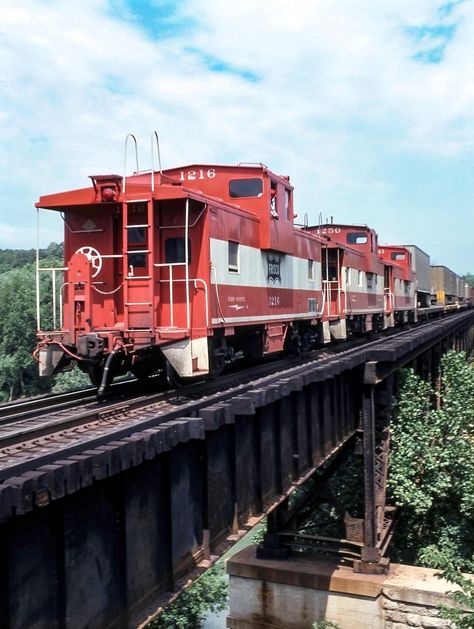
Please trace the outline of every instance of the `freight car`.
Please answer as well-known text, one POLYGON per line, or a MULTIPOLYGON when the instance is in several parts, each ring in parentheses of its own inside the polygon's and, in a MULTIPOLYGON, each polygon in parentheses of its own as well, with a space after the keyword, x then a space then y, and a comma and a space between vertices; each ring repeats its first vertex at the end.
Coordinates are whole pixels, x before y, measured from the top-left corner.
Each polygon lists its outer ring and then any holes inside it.
POLYGON ((437 265, 433 265, 431 268, 432 292, 432 306, 440 306, 446 310, 458 309, 466 305, 465 294, 465 281, 453 271, 445 266, 437 265))
POLYGON ((158 372, 165 383, 217 373, 241 357, 260 357, 282 351, 302 353, 322 344, 416 320, 416 278, 413 268, 413 251, 403 246, 378 247, 377 234, 367 226, 329 224, 296 226, 292 186, 287 176, 278 176, 262 164, 217 165, 195 164, 178 168, 138 173, 127 177, 113 174, 92 176, 89 187, 40 197, 35 207, 60 212, 64 222, 65 264, 60 269, 37 269, 37 287, 41 272, 53 273, 53 330, 41 329, 41 297, 38 290, 38 343, 36 352, 42 376, 68 369, 76 363, 103 392, 114 376, 130 372, 141 379, 158 372))
POLYGON ((416 278, 416 303, 418 315, 423 315, 427 313, 431 305, 431 275, 430 256, 422 250, 417 245, 404 245, 411 252, 412 270, 416 278))

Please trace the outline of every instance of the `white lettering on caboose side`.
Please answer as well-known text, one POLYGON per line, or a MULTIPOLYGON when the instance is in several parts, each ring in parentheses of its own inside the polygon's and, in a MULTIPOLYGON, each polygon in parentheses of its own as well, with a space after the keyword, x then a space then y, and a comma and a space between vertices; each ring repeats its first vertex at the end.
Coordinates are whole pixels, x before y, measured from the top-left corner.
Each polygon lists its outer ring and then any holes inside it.
POLYGON ((210 168, 206 170, 202 169, 194 170, 180 171, 180 180, 183 181, 187 180, 188 181, 211 179, 215 178, 216 172, 214 168, 210 168))

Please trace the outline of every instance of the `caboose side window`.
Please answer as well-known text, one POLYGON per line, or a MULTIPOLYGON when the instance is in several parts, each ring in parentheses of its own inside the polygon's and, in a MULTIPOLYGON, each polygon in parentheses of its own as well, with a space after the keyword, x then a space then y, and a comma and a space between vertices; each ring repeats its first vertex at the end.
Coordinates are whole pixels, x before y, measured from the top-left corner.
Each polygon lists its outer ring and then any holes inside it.
MULTIPOLYGON (((181 237, 171 237, 165 240, 165 262, 169 264, 176 263, 181 263, 185 262, 185 239, 181 237)), ((192 260, 191 249, 191 241, 192 240, 188 239, 188 261, 190 264, 192 260)))
POLYGON ((291 192, 289 189, 285 188, 285 209, 288 220, 293 221, 294 217, 293 212, 291 201, 291 192))
POLYGON ((368 238, 366 233, 364 232, 348 232, 347 235, 346 239, 348 244, 356 244, 358 245, 362 244, 366 244, 368 242, 368 238))
POLYGON ((313 282, 314 280, 314 261, 310 259, 308 261, 308 281, 313 282))
POLYGON ((229 241, 228 244, 228 269, 230 272, 239 273, 239 242, 229 241))
POLYGON ((270 213, 273 218, 278 218, 278 208, 279 204, 278 197, 278 187, 275 181, 271 180, 270 195, 270 213))
POLYGON ((229 195, 231 198, 250 197, 261 197, 263 192, 263 181, 259 178, 253 178, 249 179, 235 179, 229 181, 229 195))
POLYGON ((391 255, 391 259, 394 260, 405 260, 405 254, 401 252, 392 252, 391 255))

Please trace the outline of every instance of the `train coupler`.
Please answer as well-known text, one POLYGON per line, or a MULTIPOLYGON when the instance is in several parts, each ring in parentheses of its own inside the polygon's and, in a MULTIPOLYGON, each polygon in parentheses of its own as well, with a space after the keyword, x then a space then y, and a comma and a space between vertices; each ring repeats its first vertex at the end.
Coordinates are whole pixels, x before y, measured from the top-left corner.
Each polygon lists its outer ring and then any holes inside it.
POLYGON ((120 372, 120 369, 114 368, 114 362, 117 363, 117 361, 123 362, 126 355, 126 349, 124 341, 120 336, 115 339, 113 349, 107 357, 102 374, 101 382, 97 394, 98 398, 102 397, 106 392, 112 382, 115 375, 120 372))

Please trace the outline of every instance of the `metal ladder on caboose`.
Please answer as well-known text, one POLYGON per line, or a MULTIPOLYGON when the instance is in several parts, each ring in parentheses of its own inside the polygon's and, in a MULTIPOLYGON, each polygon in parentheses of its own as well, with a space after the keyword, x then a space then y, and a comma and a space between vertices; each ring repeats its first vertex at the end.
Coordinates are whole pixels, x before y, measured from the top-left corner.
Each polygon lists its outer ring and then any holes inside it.
POLYGON ((153 264, 154 238, 154 223, 153 200, 152 195, 138 199, 124 199, 123 208, 123 266, 124 288, 124 326, 126 331, 130 330, 148 332, 153 336, 155 327, 154 314, 154 302, 155 268, 153 264), (130 236, 133 230, 143 230, 143 247, 133 247, 130 236), (129 222, 134 210, 141 210, 146 203, 146 222, 129 222), (146 263, 137 270, 134 265, 130 263, 134 256, 144 256, 146 263))
POLYGON ((151 153, 150 188, 150 193, 139 199, 127 199, 126 192, 127 149, 129 139, 133 140, 135 150, 136 172, 139 173, 137 140, 134 135, 130 133, 126 136, 124 150, 124 162, 123 189, 124 199, 122 213, 122 235, 124 294, 124 323, 125 331, 130 330, 148 332, 153 336, 155 327, 154 314, 155 290, 155 280, 154 253, 155 249, 154 226, 154 185, 155 187, 153 160, 153 136, 156 140, 156 147, 160 172, 161 174, 161 161, 158 135, 155 131, 152 135, 151 153), (133 205, 146 204, 146 221, 142 223, 130 223, 130 211, 133 205), (144 248, 131 248, 129 234, 132 229, 144 229, 144 248), (128 264, 132 255, 145 255, 146 262, 140 275, 135 274, 133 265, 128 264), (138 302, 136 295, 143 295, 138 302), (146 286, 142 285, 146 282, 146 286))

